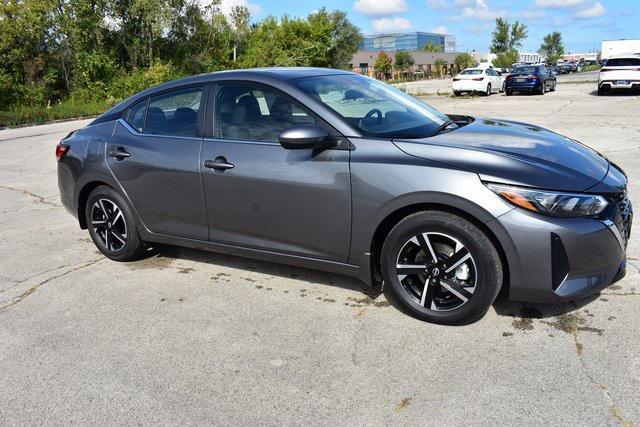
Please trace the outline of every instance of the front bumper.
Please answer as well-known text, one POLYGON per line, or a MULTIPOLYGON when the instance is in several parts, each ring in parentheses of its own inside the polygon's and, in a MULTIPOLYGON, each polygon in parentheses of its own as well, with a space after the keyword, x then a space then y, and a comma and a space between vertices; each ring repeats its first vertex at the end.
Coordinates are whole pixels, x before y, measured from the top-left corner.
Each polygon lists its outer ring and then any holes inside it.
MULTIPOLYGON (((629 230, 621 231, 613 220, 582 218, 566 219, 542 216, 519 209, 515 209, 495 219, 511 238, 513 246, 509 245, 512 253, 506 254, 509 260, 510 276, 509 298, 514 300, 543 303, 563 302, 587 296, 596 293, 624 277, 626 264, 626 237, 629 230)), ((627 225, 631 227, 631 216, 627 225)))

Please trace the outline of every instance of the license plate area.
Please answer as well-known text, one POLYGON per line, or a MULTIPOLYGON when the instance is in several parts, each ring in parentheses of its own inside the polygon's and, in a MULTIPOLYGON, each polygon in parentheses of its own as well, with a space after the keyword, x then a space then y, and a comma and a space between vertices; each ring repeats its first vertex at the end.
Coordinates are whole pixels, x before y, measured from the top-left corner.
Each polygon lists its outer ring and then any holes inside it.
POLYGON ((615 84, 618 85, 626 85, 629 83, 626 81, 616 81, 615 84))

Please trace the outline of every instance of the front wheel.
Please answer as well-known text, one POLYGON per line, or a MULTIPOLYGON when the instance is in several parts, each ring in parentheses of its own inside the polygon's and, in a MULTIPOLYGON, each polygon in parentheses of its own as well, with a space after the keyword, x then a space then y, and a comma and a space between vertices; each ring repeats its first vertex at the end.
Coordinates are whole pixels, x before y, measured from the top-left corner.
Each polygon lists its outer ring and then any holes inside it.
POLYGON ((134 216, 126 200, 118 193, 108 186, 100 186, 93 190, 88 197, 85 209, 85 217, 88 230, 93 241, 102 254, 115 261, 129 261, 137 259, 142 255, 143 245, 134 216))
POLYGON ((491 241, 476 225, 456 215, 438 211, 427 211, 413 214, 403 219, 391 230, 384 243, 381 256, 381 267, 386 288, 392 299, 398 302, 413 316, 419 319, 440 324, 469 324, 479 319, 484 315, 499 293, 503 278, 502 264, 498 253, 491 241))
POLYGON ((486 89, 485 96, 490 96, 491 94, 491 84, 488 84, 486 89))

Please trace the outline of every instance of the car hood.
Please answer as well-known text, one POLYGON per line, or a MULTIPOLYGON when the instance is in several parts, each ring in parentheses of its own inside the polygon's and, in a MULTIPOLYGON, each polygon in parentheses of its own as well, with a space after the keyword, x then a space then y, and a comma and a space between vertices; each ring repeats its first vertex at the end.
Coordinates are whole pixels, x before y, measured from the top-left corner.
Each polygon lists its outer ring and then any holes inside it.
POLYGON ((607 174, 609 167, 609 161, 597 152, 578 142, 541 127, 513 121, 481 118, 473 118, 472 122, 459 128, 434 137, 412 140, 394 140, 395 145, 407 154, 458 167, 478 173, 482 180, 509 184, 564 191, 585 191, 601 182, 607 174))

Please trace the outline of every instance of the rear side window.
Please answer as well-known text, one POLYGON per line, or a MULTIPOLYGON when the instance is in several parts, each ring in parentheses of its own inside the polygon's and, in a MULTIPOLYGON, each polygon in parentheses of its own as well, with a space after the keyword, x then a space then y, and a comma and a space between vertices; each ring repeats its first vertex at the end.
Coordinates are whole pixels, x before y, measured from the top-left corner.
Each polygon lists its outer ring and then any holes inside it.
POLYGON ((144 115, 145 113, 147 100, 146 99, 137 103, 132 107, 130 108, 128 116, 126 121, 135 129, 142 134, 143 129, 144 115))
POLYGON ((189 137, 197 137, 197 125, 202 97, 202 88, 190 88, 161 95, 150 99, 149 106, 146 119, 144 132, 148 134, 189 137))
POLYGON ((611 59, 607 59, 605 66, 640 66, 640 58, 615 58, 611 59))

